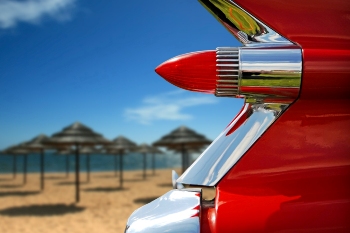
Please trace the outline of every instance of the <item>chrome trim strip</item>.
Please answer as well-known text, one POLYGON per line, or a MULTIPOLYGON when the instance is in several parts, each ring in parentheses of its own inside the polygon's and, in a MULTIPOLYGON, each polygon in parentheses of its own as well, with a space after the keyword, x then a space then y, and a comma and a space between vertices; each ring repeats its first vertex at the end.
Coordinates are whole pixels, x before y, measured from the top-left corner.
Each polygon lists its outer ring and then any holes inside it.
POLYGON ((247 12, 231 0, 198 0, 220 23, 232 34, 242 43, 247 46, 255 46, 264 43, 264 44, 268 43, 272 46, 276 45, 279 46, 282 44, 286 45, 290 45, 293 43, 283 37, 263 23, 247 12))
POLYGON ((134 233, 138 232, 147 233, 164 233, 162 232, 173 233, 183 232, 190 233, 200 233, 200 222, 201 200, 201 189, 183 189, 181 190, 172 190, 146 205, 138 209, 129 217, 125 231, 127 233, 134 233))
POLYGON ((177 181, 178 183, 203 186, 215 186, 224 176, 238 161, 253 144, 277 118, 287 105, 275 105, 263 104, 250 106, 249 104, 245 104, 244 108, 236 118, 230 124, 213 142, 200 156, 185 172, 177 181), (248 117, 233 133, 228 134, 233 126, 240 121, 241 117, 248 117))

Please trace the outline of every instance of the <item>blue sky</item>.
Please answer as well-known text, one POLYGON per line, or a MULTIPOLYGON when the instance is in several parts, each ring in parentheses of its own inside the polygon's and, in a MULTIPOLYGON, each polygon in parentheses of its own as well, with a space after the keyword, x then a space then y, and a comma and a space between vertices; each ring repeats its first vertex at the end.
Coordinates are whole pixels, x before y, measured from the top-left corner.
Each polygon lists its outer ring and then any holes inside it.
POLYGON ((243 105, 242 99, 220 98, 210 95, 184 91, 166 82, 154 72, 155 67, 172 57, 188 52, 212 49, 222 46, 240 46, 239 42, 208 12, 195 0, 183 0, 169 1, 159 0, 143 1, 43 0, 1 0, 0 5, 0 149, 32 138, 43 132, 48 136, 77 121, 81 122, 110 139, 123 135, 138 143, 151 143, 181 125, 186 125, 213 140, 220 133, 243 105))

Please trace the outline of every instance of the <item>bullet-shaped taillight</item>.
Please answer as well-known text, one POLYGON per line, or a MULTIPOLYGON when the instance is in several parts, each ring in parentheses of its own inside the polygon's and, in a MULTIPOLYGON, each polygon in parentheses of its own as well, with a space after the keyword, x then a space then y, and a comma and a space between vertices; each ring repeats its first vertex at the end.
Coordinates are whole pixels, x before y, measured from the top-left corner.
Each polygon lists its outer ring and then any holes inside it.
POLYGON ((195 52, 178 56, 163 63, 156 68, 157 73, 169 82, 181 88, 188 90, 215 94, 216 96, 245 97, 248 102, 269 102, 290 103, 298 97, 301 82, 302 60, 302 56, 301 49, 294 46, 287 47, 257 47, 217 48, 216 50, 195 52))
POLYGON ((187 90, 194 91, 209 93, 215 93, 216 79, 216 51, 201 51, 180 55, 175 57, 163 63, 156 68, 155 71, 166 80, 174 85, 187 90))

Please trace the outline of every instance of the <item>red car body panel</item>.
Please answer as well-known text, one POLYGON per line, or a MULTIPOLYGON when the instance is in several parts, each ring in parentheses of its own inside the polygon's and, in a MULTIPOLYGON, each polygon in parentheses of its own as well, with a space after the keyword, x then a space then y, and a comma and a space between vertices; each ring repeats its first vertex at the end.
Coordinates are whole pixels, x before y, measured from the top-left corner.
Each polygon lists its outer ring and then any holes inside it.
POLYGON ((262 1, 250 0, 235 0, 237 4, 280 34, 300 46, 303 51, 303 67, 301 91, 299 97, 245 154, 217 185, 217 194, 214 207, 203 207, 201 232, 304 232, 350 232, 350 80, 350 1, 302 0, 289 1, 267 0, 262 1))
POLYGON ((349 50, 314 49, 303 49, 303 63, 304 61, 303 69, 302 84, 300 98, 303 99, 314 99, 317 101, 321 101, 324 99, 350 99, 350 93, 349 89, 350 85, 350 39, 349 42, 349 50))

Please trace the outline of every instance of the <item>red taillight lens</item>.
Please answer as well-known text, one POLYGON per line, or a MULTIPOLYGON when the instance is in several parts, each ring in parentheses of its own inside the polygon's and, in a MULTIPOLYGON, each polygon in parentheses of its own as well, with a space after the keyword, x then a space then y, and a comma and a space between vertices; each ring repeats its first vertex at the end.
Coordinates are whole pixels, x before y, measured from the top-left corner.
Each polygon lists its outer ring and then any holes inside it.
POLYGON ((165 62, 158 66, 155 70, 158 74, 166 80, 174 85, 187 90, 214 94, 216 86, 216 51, 212 50, 213 51, 203 51, 190 53, 181 55, 173 58, 165 62))

